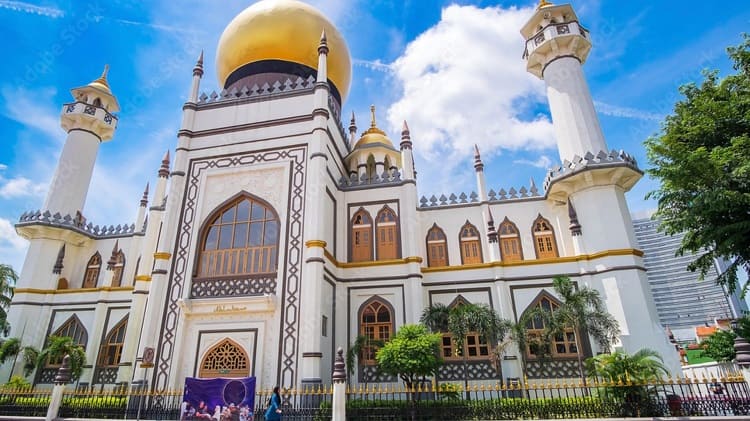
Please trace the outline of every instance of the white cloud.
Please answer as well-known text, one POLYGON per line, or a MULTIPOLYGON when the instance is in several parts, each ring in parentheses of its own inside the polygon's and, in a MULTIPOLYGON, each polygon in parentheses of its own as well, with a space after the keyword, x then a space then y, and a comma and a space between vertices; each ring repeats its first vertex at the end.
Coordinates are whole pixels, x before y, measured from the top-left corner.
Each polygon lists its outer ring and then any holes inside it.
POLYGON ((536 160, 522 159, 514 160, 513 163, 516 164, 529 165, 534 167, 546 169, 551 167, 553 161, 546 155, 542 155, 536 160))
POLYGON ((0 171, 2 171, 7 170, 8 166, 4 164, 0 164, 0 171))
POLYGON ((15 229, 13 225, 8 219, 0 218, 0 244, 6 243, 16 249, 23 249, 28 245, 27 241, 16 234, 15 229))
POLYGON ((58 8, 52 7, 43 7, 20 1, 16 1, 0 0, 0 8, 2 8, 24 13, 40 15, 55 18, 60 18, 64 16, 64 12, 58 8))
POLYGON ((56 104, 54 97, 56 93, 56 89, 50 87, 38 89, 33 91, 20 87, 16 87, 4 86, 1 91, 3 102, 7 105, 2 111, 5 116, 25 126, 41 132, 51 139, 55 139, 61 142, 65 138, 65 133, 60 126, 60 121, 57 109, 46 106, 43 104, 56 104))
POLYGON ((428 172, 426 180, 445 178, 431 176, 430 171, 449 172, 471 159, 474 143, 478 144, 484 156, 498 155, 503 150, 532 150, 539 151, 556 146, 552 126, 548 117, 543 115, 523 115, 545 100, 543 83, 527 73, 521 56, 523 41, 518 31, 532 13, 532 9, 462 6, 452 5, 443 9, 440 21, 409 44, 403 54, 390 65, 395 80, 402 88, 401 96, 389 108, 387 115, 392 131, 399 132, 403 119, 408 120, 416 153, 431 163, 441 162, 440 166, 417 169, 428 172))
POLYGON ((29 179, 21 176, 10 179, 4 179, 0 176, 0 197, 7 199, 32 196, 37 197, 43 197, 47 189, 47 185, 44 183, 36 183, 29 179))
POLYGON ((597 110, 601 114, 616 117, 638 119, 643 120, 660 121, 665 117, 659 114, 641 110, 627 107, 623 107, 609 104, 598 101, 594 101, 594 104, 597 110))

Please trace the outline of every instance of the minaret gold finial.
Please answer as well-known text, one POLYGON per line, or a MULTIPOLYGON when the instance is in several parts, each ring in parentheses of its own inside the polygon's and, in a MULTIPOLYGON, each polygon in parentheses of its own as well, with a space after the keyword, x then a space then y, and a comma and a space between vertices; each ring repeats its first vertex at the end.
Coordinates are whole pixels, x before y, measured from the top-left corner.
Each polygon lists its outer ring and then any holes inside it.
POLYGON ((550 2, 546 0, 540 0, 538 6, 537 5, 537 10, 538 10, 545 7, 552 6, 554 5, 550 2))
POLYGON ((103 71, 100 77, 93 81, 93 82, 89 85, 96 84, 102 85, 108 89, 109 89, 109 86, 107 80, 107 76, 109 68, 109 64, 105 64, 103 71))
POLYGON ((373 105, 370 106, 371 116, 371 127, 373 128, 377 127, 376 121, 375 110, 375 106, 373 105))
POLYGON ((536 10, 538 10, 544 7, 550 6, 554 6, 555 5, 551 3, 546 0, 539 0, 539 4, 536 8, 536 10))

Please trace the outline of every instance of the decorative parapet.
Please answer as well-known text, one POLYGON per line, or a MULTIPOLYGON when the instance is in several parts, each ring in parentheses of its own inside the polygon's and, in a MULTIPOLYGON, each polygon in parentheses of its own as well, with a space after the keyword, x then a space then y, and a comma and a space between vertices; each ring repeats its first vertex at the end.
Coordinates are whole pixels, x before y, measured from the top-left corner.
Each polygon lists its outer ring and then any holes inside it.
POLYGON ((95 239, 111 238, 128 236, 145 233, 146 223, 141 229, 141 231, 136 232, 134 224, 123 224, 104 226, 94 225, 91 223, 86 223, 85 219, 80 217, 76 218, 69 215, 64 216, 59 213, 52 214, 50 211, 35 210, 37 211, 24 212, 19 219, 17 226, 43 225, 68 229, 75 231, 95 239))
POLYGON ((245 86, 239 89, 236 86, 228 90, 224 88, 218 95, 214 90, 210 94, 202 93, 198 99, 198 105, 232 102, 239 100, 251 98, 255 98, 284 93, 313 91, 316 79, 311 76, 306 79, 299 77, 294 80, 287 78, 283 80, 279 79, 270 84, 267 82, 260 86, 254 83, 251 87, 245 86))
POLYGON ((561 166, 556 166, 549 170, 544 182, 544 187, 545 191, 549 191, 550 185, 558 180, 587 169, 604 168, 614 166, 624 166, 629 167, 636 171, 641 172, 634 157, 622 151, 613 150, 610 152, 601 151, 596 155, 588 151, 583 158, 576 155, 571 161, 565 160, 561 166))
POLYGON ((421 197, 420 202, 420 207, 422 208, 454 205, 470 203, 478 203, 478 196, 476 192, 473 191, 468 195, 462 192, 457 197, 456 194, 450 194, 447 198, 443 193, 437 198, 434 194, 428 199, 424 196, 421 197))
POLYGON ((339 180, 339 186, 341 190, 353 190, 378 186, 392 186, 402 184, 401 174, 398 170, 394 169, 395 170, 385 171, 381 174, 376 174, 372 176, 368 176, 366 173, 361 176, 353 174, 349 177, 342 176, 339 180))

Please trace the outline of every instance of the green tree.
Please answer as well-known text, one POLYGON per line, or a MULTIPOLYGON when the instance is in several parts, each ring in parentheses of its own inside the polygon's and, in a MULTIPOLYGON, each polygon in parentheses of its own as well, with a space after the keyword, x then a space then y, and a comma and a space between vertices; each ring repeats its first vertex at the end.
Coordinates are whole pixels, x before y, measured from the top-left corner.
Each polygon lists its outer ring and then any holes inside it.
POLYGON ((700 343, 702 350, 702 355, 706 356, 720 362, 726 362, 734 360, 735 356, 734 341, 737 336, 734 332, 726 330, 718 330, 700 343))
POLYGON ((376 353, 376 359, 378 363, 378 368, 381 372, 397 376, 403 380, 407 388, 411 389, 415 387, 415 383, 435 374, 442 362, 440 356, 440 347, 441 335, 429 332, 425 326, 419 325, 403 325, 397 332, 395 336, 383 345, 376 353))
MULTIPOLYGON (((468 379, 467 356, 462 352, 465 339, 468 334, 474 332, 486 341, 496 358, 500 353, 497 348, 504 338, 508 331, 510 323, 499 316, 496 311, 485 304, 478 304, 466 303, 450 308, 442 304, 434 304, 423 311, 420 320, 431 332, 450 333, 457 348, 463 357, 465 390, 468 390, 468 379)), ((498 375, 502 380, 502 370, 500 362, 496 360, 495 364, 498 370, 498 375)))
POLYGON ((553 287, 561 301, 560 305, 551 312, 545 320, 545 329, 550 337, 564 335, 566 330, 572 329, 575 333, 575 342, 578 358, 579 375, 585 385, 584 369, 582 355, 582 349, 580 336, 587 334, 594 338, 603 352, 608 352, 612 343, 617 340, 620 333, 618 322, 607 310, 598 291, 587 287, 577 288, 568 277, 562 276, 553 278, 553 287))
POLYGON ((7 320, 7 310, 9 309, 14 292, 15 284, 19 277, 10 265, 0 264, 0 331, 4 337, 10 333, 10 325, 7 320))
POLYGON ((384 341, 370 338, 369 336, 363 335, 359 335, 347 351, 346 360, 346 364, 349 377, 354 373, 357 358, 358 358, 366 348, 379 348, 384 345, 384 341))
POLYGON ((603 391, 606 396, 612 397, 621 402, 620 415, 627 417, 633 416, 660 415, 660 409, 652 398, 656 392, 644 384, 658 381, 668 374, 662 358, 657 352, 650 349, 642 349, 631 355, 619 350, 609 354, 603 354, 587 359, 586 363, 588 374, 604 381, 616 383, 616 386, 605 386, 603 391))
MULTIPOLYGON (((677 253, 700 253, 688 266, 688 270, 700 272, 701 278, 713 269, 715 259, 722 258, 732 262, 726 271, 718 277, 717 282, 732 292, 738 288, 738 273, 739 268, 750 269, 750 203, 750 36, 744 34, 740 46, 728 48, 728 54, 737 73, 720 79, 717 71, 704 71, 704 80, 699 86, 692 82, 679 88, 683 98, 675 104, 673 113, 665 118, 659 133, 645 141, 649 161, 653 167, 647 172, 661 183, 658 189, 647 194, 659 202, 655 217, 661 219, 661 229, 668 234, 685 233, 677 253)), ((741 288, 744 295, 747 284, 741 288)))
POLYGON ((661 356, 656 351, 645 348, 631 355, 619 350, 609 354, 602 354, 586 359, 586 365, 589 375, 597 377, 605 381, 610 381, 616 383, 622 382, 626 384, 630 381, 639 383, 657 381, 669 374, 661 356))

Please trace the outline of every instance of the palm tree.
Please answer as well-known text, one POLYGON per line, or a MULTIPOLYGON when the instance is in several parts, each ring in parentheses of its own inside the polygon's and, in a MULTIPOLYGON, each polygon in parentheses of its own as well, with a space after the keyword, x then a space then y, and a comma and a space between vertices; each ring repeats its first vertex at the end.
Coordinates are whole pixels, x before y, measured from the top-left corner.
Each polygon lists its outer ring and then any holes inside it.
POLYGON ((6 337, 10 331, 10 326, 7 320, 7 311, 10 306, 14 291, 15 284, 18 280, 18 276, 11 266, 4 264, 0 264, 0 332, 6 337))
POLYGON ((647 348, 643 348, 634 354, 630 355, 620 350, 610 354, 602 354, 589 358, 586 362, 587 370, 589 374, 600 378, 605 381, 617 383, 621 382, 626 384, 630 381, 638 383, 661 380, 663 376, 669 374, 668 370, 664 364, 662 357, 655 351, 647 348))
POLYGON ((620 333, 619 325, 615 318, 608 313, 598 291, 585 287, 577 289, 567 276, 558 276, 553 279, 553 287, 561 300, 561 304, 550 313, 545 321, 547 333, 552 337, 565 334, 566 330, 573 329, 578 361, 579 374, 585 387, 586 382, 582 357, 582 350, 579 333, 591 335, 598 343, 602 351, 608 352, 612 343, 616 341, 620 333))
POLYGON ((604 381, 615 383, 614 387, 604 386, 604 393, 622 402, 621 415, 627 416, 657 415, 660 411, 654 404, 652 397, 656 391, 647 387, 646 384, 656 382, 662 379, 668 372, 661 357, 657 352, 650 349, 644 348, 632 355, 619 350, 611 354, 603 354, 587 359, 586 363, 588 373, 604 381))
MULTIPOLYGON (((441 333, 450 332, 452 339, 463 358, 465 388, 468 398, 468 379, 467 356, 465 352, 461 352, 467 334, 474 332, 486 341, 495 355, 497 346, 504 338, 508 330, 508 322, 500 318, 496 311, 485 304, 477 304, 465 303, 450 308, 442 304, 435 304, 428 307, 423 311, 420 321, 432 331, 441 333)), ((498 362, 498 374, 502 380, 502 368, 498 362)))

